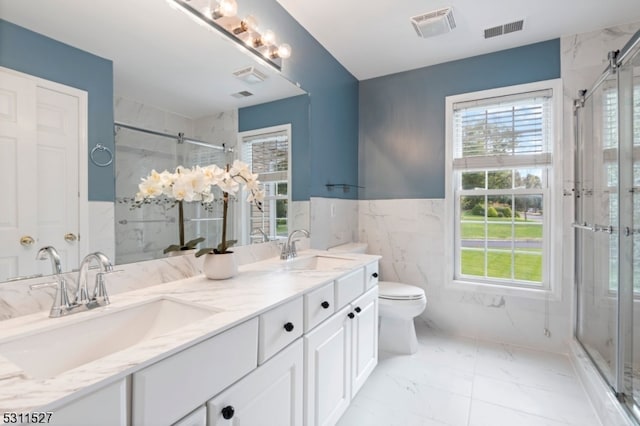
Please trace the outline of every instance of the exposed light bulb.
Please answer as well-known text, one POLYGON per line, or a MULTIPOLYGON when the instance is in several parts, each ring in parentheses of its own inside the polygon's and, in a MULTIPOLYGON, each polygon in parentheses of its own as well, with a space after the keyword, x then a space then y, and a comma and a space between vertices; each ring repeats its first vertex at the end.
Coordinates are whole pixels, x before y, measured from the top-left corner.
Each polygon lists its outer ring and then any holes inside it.
POLYGON ((236 15, 238 6, 236 0, 221 0, 217 5, 211 14, 211 15, 214 20, 224 17, 232 17, 236 15))
POLYGON ((248 31, 257 31, 258 23, 257 19, 251 15, 249 15, 240 22, 240 26, 234 29, 233 33, 237 35, 248 31))
POLYGON ((283 59, 288 59, 291 55, 291 47, 289 44, 283 43, 285 44, 280 45, 277 50, 277 56, 283 59))
POLYGON ((258 48, 264 46, 270 46, 275 44, 275 34, 272 30, 268 30, 263 34, 258 36, 253 42, 253 47, 258 48))
POLYGON ((275 40, 276 38, 275 33, 271 30, 266 30, 264 34, 261 37, 263 44, 268 45, 270 45, 275 44, 275 40))

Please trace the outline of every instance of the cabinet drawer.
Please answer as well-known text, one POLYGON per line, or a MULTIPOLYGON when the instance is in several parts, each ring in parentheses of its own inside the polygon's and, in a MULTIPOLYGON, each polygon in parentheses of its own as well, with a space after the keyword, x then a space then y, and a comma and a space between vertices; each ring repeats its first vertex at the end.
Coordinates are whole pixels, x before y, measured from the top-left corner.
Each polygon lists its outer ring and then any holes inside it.
POLYGON ((379 279, 378 277, 379 275, 378 262, 374 262, 369 264, 365 268, 365 291, 371 288, 377 284, 379 279))
POLYGON ((207 419, 206 406, 201 406, 196 410, 177 422, 172 425, 174 426, 206 426, 207 419))
POLYGON ((340 309, 359 296, 364 292, 364 287, 365 275, 364 268, 360 268, 336 280, 335 283, 336 309, 340 309))
POLYGON ((304 295, 304 331, 307 332, 312 329, 321 322, 332 315, 335 311, 334 292, 334 283, 331 282, 318 289, 315 290, 304 295))
POLYGON ((303 331, 303 298, 299 297, 260 315, 260 321, 258 347, 258 363, 261 364, 276 353, 302 335, 303 331))
POLYGON ((233 328, 148 367, 132 375, 132 420, 135 425, 171 424, 177 421, 207 400, 257 367, 257 353, 258 319, 255 318, 233 328))

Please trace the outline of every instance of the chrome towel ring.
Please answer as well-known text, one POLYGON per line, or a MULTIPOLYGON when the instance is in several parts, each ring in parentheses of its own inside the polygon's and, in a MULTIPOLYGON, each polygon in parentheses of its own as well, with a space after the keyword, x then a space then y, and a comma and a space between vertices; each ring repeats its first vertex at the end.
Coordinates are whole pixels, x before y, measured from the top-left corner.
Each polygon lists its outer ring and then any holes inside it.
POLYGON ((90 154, 90 158, 93 163, 97 166, 102 167, 106 167, 113 163, 113 154, 111 150, 107 147, 99 143, 92 148, 90 154), (100 162, 95 159, 96 152, 100 152, 98 151, 106 152, 109 156, 108 160, 104 162, 100 162))

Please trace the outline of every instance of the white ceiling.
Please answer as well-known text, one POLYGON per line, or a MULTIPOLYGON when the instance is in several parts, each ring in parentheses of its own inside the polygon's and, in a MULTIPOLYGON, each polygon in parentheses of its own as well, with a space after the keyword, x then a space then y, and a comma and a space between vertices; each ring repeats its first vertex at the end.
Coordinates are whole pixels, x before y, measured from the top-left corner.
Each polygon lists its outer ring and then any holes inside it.
POLYGON ((640 21, 640 0, 404 0, 400 1, 364 0, 325 0, 321 1, 299 0, 277 0, 304 27, 341 63, 357 78, 361 80, 528 44, 568 35, 604 28, 618 24, 640 21), (457 27, 454 31, 427 39, 419 38, 409 22, 409 17, 452 5, 457 27), (515 21, 524 18, 524 31, 485 40, 483 29, 515 21))
POLYGON ((219 112, 305 93, 268 66, 260 65, 250 56, 224 37, 197 24, 183 13, 173 9, 163 0, 0 0, 0 18, 4 19, 75 47, 114 61, 114 90, 116 94, 192 118, 197 118, 219 112), (254 65, 270 77, 262 83, 251 85, 232 77, 232 71, 254 65), (238 100, 229 95, 244 90, 252 92, 254 96, 238 100))

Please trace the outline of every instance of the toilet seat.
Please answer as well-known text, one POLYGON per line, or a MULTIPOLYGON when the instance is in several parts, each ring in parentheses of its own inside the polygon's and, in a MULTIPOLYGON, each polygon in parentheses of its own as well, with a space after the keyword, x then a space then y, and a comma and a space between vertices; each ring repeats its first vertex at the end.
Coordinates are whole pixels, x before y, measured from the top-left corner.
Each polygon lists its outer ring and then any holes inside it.
POLYGON ((402 283, 383 281, 378 282, 379 297, 380 299, 401 301, 420 300, 425 298, 424 290, 418 287, 402 283))

